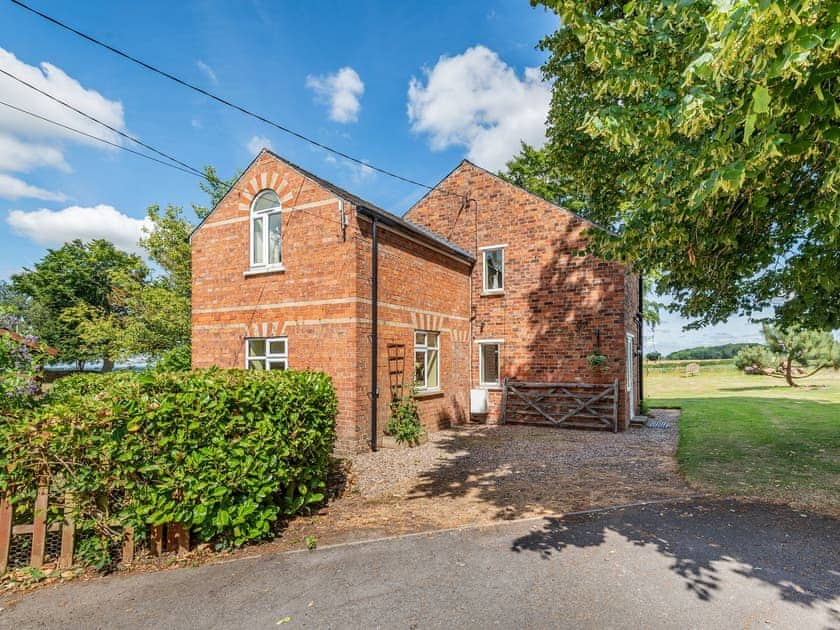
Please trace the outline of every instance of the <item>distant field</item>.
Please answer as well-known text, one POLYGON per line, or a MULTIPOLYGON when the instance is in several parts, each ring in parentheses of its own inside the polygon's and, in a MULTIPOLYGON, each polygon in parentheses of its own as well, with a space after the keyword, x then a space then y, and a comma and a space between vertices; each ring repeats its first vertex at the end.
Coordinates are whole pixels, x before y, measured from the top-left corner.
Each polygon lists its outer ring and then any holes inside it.
POLYGON ((675 360, 645 361, 644 364, 645 373, 651 375, 663 373, 678 374, 684 374, 686 365, 693 363, 699 364, 701 370, 701 374, 707 372, 721 372, 734 371, 734 359, 707 359, 703 360, 675 360))
POLYGON ((709 491, 749 496, 782 502, 803 508, 813 508, 840 516, 840 373, 826 373, 802 382, 804 387, 790 388, 780 379, 763 376, 745 376, 730 365, 702 366, 699 377, 683 377, 671 370, 646 371, 645 394, 649 405, 682 406, 678 459, 682 471, 688 480, 709 491))

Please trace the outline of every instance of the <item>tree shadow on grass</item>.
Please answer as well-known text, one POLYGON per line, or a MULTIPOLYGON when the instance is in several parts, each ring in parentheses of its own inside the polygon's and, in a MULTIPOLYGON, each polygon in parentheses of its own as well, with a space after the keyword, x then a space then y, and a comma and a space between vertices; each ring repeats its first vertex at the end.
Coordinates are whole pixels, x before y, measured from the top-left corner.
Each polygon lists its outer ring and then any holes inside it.
MULTIPOLYGON (((615 532, 639 547, 651 547, 672 562, 669 568, 684 581, 685 587, 703 601, 711 601, 724 587, 721 565, 730 565, 733 573, 774 586, 781 599, 810 607, 820 603, 832 605, 840 595, 840 521, 822 516, 803 515, 786 507, 718 500, 693 503, 671 503, 624 509, 611 512, 545 519, 542 528, 513 541, 511 551, 518 553, 535 552, 544 560, 553 560, 569 547, 586 548, 605 544, 608 531, 615 532)), ((840 610, 829 607, 829 615, 840 622, 840 610)))

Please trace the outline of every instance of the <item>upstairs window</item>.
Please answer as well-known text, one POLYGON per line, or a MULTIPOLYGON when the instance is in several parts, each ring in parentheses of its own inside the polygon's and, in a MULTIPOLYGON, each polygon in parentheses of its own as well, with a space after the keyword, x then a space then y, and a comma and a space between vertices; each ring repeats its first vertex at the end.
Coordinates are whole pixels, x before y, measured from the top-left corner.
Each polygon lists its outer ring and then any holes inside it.
POLYGON ((439 379, 439 332, 415 331, 415 387, 419 390, 436 390, 440 388, 439 379))
POLYGON ((483 254, 483 293, 487 294, 500 293, 504 293, 504 246, 496 246, 494 247, 482 248, 483 254))
POLYGON ((277 267, 282 265, 281 201, 273 190, 265 190, 257 195, 252 203, 250 219, 251 231, 251 248, 250 261, 251 267, 277 267))
POLYGON ((287 338, 283 337, 277 337, 275 338, 250 338, 246 340, 246 364, 248 369, 263 370, 286 370, 288 367, 288 357, 287 338))

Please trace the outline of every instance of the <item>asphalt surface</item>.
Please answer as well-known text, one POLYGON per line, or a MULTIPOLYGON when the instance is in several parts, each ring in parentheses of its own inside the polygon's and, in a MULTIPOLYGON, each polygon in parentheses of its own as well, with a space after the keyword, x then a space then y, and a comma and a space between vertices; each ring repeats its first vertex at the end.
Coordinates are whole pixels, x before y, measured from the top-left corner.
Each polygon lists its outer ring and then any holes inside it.
POLYGON ((840 521, 781 508, 722 501, 695 501, 686 503, 657 504, 557 519, 538 519, 244 559, 200 567, 107 578, 35 591, 0 611, 0 626, 7 628, 291 628, 686 628, 840 628, 840 521))

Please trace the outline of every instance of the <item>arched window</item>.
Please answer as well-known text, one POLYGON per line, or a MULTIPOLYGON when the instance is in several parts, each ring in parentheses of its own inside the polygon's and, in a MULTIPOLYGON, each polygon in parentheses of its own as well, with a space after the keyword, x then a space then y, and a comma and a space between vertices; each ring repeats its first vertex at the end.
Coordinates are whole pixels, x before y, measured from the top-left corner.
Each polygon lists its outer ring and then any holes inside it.
POLYGON ((281 241, 281 203, 277 194, 271 190, 265 190, 258 194, 252 203, 250 216, 251 232, 251 267, 257 267, 276 266, 282 264, 281 241))

